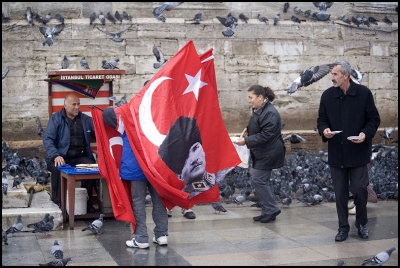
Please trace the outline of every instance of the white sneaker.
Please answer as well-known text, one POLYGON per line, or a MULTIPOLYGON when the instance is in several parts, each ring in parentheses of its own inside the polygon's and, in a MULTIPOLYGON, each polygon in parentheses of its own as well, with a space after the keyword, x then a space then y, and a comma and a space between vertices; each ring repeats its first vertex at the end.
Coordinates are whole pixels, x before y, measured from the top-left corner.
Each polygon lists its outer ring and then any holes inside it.
POLYGON ((351 215, 356 215, 356 207, 352 207, 354 208, 349 209, 348 213, 351 215))
POLYGON ((167 245, 168 243, 168 241, 167 236, 161 236, 156 239, 157 238, 153 237, 153 242, 156 243, 161 246, 162 245, 167 245))
POLYGON ((348 209, 351 209, 355 207, 354 201, 350 201, 348 204, 348 209))
POLYGON ((149 243, 141 243, 137 242, 134 238, 130 240, 127 240, 126 242, 126 246, 133 248, 143 248, 141 249, 147 248, 149 247, 149 243))

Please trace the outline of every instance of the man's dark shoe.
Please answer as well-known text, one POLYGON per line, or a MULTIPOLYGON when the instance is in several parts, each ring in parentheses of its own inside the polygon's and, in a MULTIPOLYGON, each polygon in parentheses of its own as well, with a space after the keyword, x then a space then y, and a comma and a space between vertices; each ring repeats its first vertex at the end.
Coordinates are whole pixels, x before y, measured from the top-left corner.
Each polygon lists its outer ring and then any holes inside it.
POLYGON ((259 215, 261 216, 257 216, 253 217, 254 222, 255 221, 259 221, 266 215, 259 215))
POLYGON ((339 231, 336 236, 335 239, 335 241, 341 242, 346 240, 348 236, 348 232, 340 231, 339 231))
POLYGON ((280 210, 270 215, 265 215, 259 220, 263 223, 267 223, 275 220, 277 215, 278 215, 282 212, 280 210))
POLYGON ((368 230, 366 225, 362 225, 357 223, 357 222, 356 220, 355 225, 358 229, 358 233, 359 237, 361 237, 363 239, 367 239, 368 237, 368 230))

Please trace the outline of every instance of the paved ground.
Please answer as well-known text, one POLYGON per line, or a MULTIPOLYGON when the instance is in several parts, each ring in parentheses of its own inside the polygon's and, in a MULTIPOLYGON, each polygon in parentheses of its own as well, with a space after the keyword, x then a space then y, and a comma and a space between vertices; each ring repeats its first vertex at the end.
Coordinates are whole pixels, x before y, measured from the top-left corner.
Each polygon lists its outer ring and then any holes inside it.
MULTIPOLYGON (((87 231, 80 230, 91 221, 79 220, 75 221, 75 230, 69 230, 67 222, 62 231, 53 231, 50 238, 45 238, 43 234, 35 234, 28 232, 22 232, 8 238, 9 245, 2 245, 2 265, 38 265, 52 260, 50 248, 56 238, 64 249, 64 256, 73 258, 68 266, 110 266, 135 265, 148 266, 161 265, 176 266, 199 265, 217 266, 224 265, 291 265, 334 266, 342 259, 346 265, 360 265, 362 261, 393 246, 397 248, 386 265, 398 265, 398 201, 380 201, 376 204, 368 203, 368 209, 370 238, 366 241, 359 238, 354 224, 355 216, 349 216, 351 227, 348 239, 344 242, 335 242, 334 238, 337 232, 337 217, 334 203, 323 203, 313 207, 307 207, 300 203, 295 202, 288 208, 282 208, 282 212, 273 223, 265 223, 253 222, 252 217, 259 215, 261 209, 250 207, 251 202, 247 202, 242 206, 224 204, 228 213, 216 215, 210 205, 198 205, 194 207, 197 217, 194 221, 183 218, 179 209, 175 208, 169 222, 168 246, 161 247, 152 243, 149 249, 133 249, 125 247, 125 240, 130 239, 131 229, 130 224, 109 218, 105 218, 103 234, 97 236, 87 231)), ((147 210, 148 229, 151 239, 154 226, 151 217, 151 205, 147 210)))

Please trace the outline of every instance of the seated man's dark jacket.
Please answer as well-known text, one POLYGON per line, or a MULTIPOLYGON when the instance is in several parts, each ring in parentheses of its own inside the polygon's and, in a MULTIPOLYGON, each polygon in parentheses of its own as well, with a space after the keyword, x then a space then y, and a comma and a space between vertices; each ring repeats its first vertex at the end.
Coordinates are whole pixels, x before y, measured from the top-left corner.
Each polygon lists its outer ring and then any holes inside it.
MULTIPOLYGON (((43 137, 43 143, 47 154, 46 161, 48 163, 53 162, 56 157, 60 155, 64 158, 66 157, 70 144, 70 127, 66 116, 65 107, 59 112, 53 114, 49 120, 45 133, 43 137)), ((81 112, 79 112, 84 132, 85 142, 85 155, 90 159, 94 160, 92 152, 90 148, 90 139, 91 137, 95 138, 94 126, 92 118, 81 112)))

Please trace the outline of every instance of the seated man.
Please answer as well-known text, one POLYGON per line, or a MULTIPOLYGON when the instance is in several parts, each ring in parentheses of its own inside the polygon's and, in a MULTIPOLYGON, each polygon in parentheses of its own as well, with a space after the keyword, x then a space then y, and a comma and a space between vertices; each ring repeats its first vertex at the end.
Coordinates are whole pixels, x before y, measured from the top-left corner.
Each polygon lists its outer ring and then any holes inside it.
MULTIPOLYGON (((52 174, 51 186, 52 190, 51 199, 60 206, 61 202, 61 193, 60 172, 57 167, 61 165, 68 164, 72 166, 79 164, 91 164, 96 163, 90 148, 90 137, 96 138, 92 118, 80 112, 80 102, 79 97, 72 93, 65 97, 64 102, 64 108, 60 111, 53 114, 49 120, 43 139, 43 143, 47 154, 46 160, 47 168, 52 174)), ((92 195, 93 187, 98 193, 96 184, 99 180, 82 180, 82 187, 86 188, 88 193, 89 199, 87 204, 89 213, 95 212, 92 203, 92 195)))

